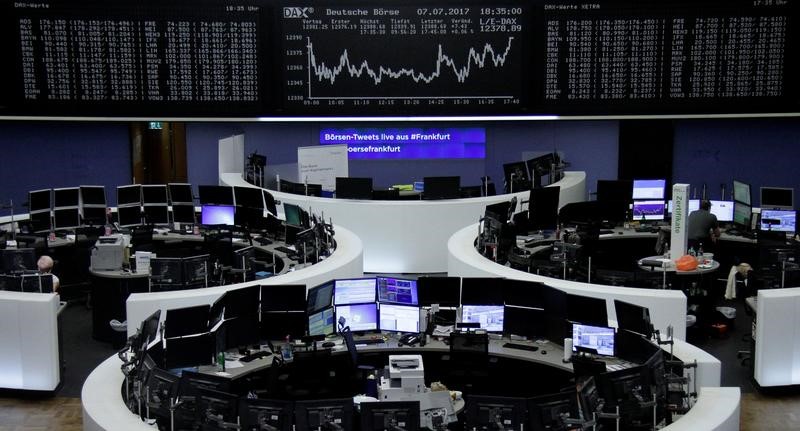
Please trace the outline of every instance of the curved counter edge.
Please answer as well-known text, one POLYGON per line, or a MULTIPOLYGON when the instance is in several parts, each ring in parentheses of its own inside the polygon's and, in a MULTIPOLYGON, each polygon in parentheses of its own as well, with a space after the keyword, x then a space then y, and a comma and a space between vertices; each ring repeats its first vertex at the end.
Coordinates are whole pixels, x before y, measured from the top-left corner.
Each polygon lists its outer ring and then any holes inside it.
POLYGON ((696 431, 700 430, 717 431, 740 431, 740 414, 741 392, 739 387, 700 387, 698 399, 688 413, 670 425, 661 430, 666 431, 696 431))
POLYGON ((128 410, 122 397, 121 388, 124 381, 124 377, 120 368, 123 362, 114 354, 92 371, 85 381, 81 391, 81 401, 83 412, 83 431, 92 431, 120 430, 131 431, 153 431, 156 427, 145 424, 139 417, 128 410))
MULTIPOLYGON (((515 197, 520 203, 528 200, 529 191, 494 196, 444 200, 380 201, 325 198, 292 194, 269 190, 278 202, 294 204, 317 214, 324 214, 325 219, 351 230, 364 242, 364 271, 386 273, 428 273, 445 272, 447 268, 446 244, 451 235, 459 229, 477 222, 484 214, 486 205, 507 201, 515 197)), ((560 206, 586 200, 586 172, 567 172, 561 180, 550 186, 560 186, 560 206)), ((256 187, 244 181, 239 173, 221 173, 220 184, 231 186, 256 187)))
POLYGON ((352 232, 339 226, 334 226, 337 247, 333 254, 321 262, 299 270, 260 280, 256 280, 230 285, 196 289, 150 293, 137 293, 131 294, 126 302, 127 328, 128 336, 134 335, 141 322, 158 309, 162 310, 162 320, 166 310, 214 303, 225 291, 253 285, 300 284, 304 284, 309 288, 337 278, 358 278, 363 276, 363 252, 361 240, 352 232))
POLYGON ((452 235, 448 242, 448 275, 464 277, 500 277, 546 283, 551 286, 563 290, 568 293, 606 299, 607 311, 610 320, 617 321, 612 299, 618 299, 648 308, 655 328, 666 334, 666 327, 673 325, 675 338, 683 340, 686 334, 686 319, 687 297, 680 291, 617 287, 556 279, 520 271, 493 262, 478 253, 474 245, 478 230, 477 224, 463 228, 452 235))

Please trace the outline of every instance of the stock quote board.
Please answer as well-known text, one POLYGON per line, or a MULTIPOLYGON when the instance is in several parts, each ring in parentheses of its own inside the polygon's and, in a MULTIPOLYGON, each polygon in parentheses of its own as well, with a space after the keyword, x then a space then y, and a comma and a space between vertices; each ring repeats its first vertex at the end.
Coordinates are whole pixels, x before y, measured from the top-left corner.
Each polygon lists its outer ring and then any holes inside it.
POLYGON ((0 71, 0 116, 135 117, 243 118, 272 117, 514 115, 666 115, 776 113, 800 113, 800 91, 795 78, 798 73, 797 0, 618 0, 572 1, 565 0, 449 1, 352 0, 289 2, 285 0, 179 1, 28 0, 3 2, 1 54, 6 60, 0 71))

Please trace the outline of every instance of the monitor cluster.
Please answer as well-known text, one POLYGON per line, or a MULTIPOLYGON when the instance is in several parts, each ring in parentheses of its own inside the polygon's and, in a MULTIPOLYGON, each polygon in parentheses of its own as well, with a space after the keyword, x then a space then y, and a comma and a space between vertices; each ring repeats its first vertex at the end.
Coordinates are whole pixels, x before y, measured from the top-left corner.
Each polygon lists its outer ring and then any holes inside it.
POLYGON ((85 185, 77 187, 38 190, 29 192, 28 197, 29 221, 33 232, 38 233, 79 228, 85 226, 101 226, 107 224, 107 206, 104 186, 85 185))

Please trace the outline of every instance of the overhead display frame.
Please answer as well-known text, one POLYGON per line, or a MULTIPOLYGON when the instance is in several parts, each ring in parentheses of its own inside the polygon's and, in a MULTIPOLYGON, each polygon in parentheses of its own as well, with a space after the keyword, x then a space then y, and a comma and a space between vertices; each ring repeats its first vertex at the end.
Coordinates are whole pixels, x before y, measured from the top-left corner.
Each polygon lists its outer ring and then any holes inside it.
POLYGON ((800 88, 793 78, 798 71, 797 1, 707 0, 696 1, 586 0, 431 1, 363 0, 289 2, 285 0, 191 1, 123 1, 34 0, 3 3, 1 55, 10 60, 0 74, 9 85, 0 90, 0 117, 119 117, 212 119, 225 118, 255 119, 478 116, 485 119, 519 116, 598 116, 770 114, 789 115, 800 113, 800 88))

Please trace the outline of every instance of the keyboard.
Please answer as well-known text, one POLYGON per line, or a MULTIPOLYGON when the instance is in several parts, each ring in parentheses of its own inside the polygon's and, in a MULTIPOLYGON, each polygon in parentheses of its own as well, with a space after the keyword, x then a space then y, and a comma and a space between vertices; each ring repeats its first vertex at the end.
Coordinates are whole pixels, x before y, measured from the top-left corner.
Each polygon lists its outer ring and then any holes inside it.
POLYGON ((253 361, 253 360, 262 358, 273 355, 271 353, 267 351, 259 351, 257 352, 251 353, 247 355, 243 356, 239 359, 240 362, 247 363, 253 361))
POLYGON ((354 344, 359 345, 366 345, 381 344, 385 343, 384 339, 380 338, 371 338, 367 339, 358 339, 354 340, 354 344))
POLYGON ((274 242, 268 239, 269 238, 260 237, 258 238, 256 238, 253 240, 263 246, 269 245, 273 243, 274 242))
POLYGON ((275 250, 283 253, 288 255, 291 254, 295 254, 297 250, 293 250, 285 246, 279 246, 275 248, 275 250))
POLYGON ((606 362, 606 368, 608 372, 618 371, 634 367, 636 365, 625 360, 615 359, 617 360, 606 362))
POLYGON ((507 343, 506 343, 502 345, 505 348, 524 350, 534 352, 539 350, 538 346, 534 346, 525 344, 507 343))

